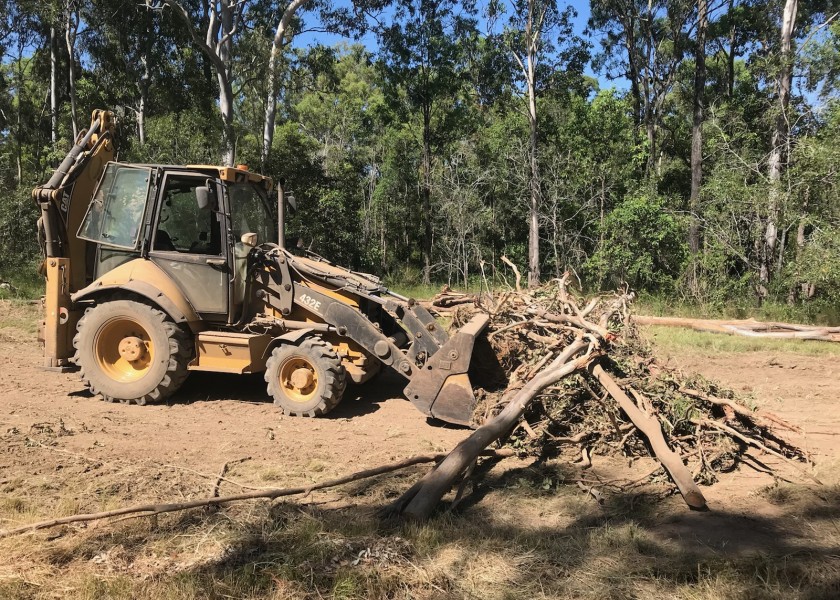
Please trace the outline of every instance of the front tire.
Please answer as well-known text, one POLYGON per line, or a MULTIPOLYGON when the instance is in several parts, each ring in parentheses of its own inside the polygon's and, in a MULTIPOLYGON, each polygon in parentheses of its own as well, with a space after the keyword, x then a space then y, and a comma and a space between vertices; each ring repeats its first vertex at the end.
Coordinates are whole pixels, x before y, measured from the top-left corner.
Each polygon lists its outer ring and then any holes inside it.
POLYGON ((274 349, 266 364, 265 378, 268 392, 273 398, 275 403, 287 415, 314 417, 325 415, 338 405, 342 398, 346 387, 346 372, 341 360, 332 345, 317 337, 311 337, 304 340, 298 345, 282 345, 274 349))
POLYGON ((73 343, 76 351, 74 360, 81 369, 81 378, 91 392, 110 402, 118 401, 142 405, 160 401, 172 395, 184 382, 189 372, 187 367, 192 356, 190 338, 163 312, 146 304, 130 300, 115 300, 101 303, 87 310, 79 321, 73 343))

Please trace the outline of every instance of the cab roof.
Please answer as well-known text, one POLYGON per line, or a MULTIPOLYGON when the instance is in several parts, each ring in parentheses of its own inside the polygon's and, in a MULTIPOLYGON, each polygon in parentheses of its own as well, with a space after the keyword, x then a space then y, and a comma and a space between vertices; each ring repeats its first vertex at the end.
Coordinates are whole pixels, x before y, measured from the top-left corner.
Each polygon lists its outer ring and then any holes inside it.
POLYGON ((269 192, 273 187, 273 180, 269 177, 248 170, 246 166, 242 165, 235 167, 231 167, 212 165, 175 165, 161 164, 133 163, 137 166, 156 168, 160 168, 172 171, 196 171, 219 177, 221 180, 232 183, 243 183, 248 182, 258 184, 262 184, 269 192))

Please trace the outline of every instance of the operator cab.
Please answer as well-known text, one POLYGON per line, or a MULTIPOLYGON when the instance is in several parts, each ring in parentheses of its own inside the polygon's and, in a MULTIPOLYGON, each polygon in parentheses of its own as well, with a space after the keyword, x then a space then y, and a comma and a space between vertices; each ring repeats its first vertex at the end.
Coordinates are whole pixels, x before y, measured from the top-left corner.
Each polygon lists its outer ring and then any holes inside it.
POLYGON ((245 258, 251 248, 240 241, 244 233, 256 234, 256 243, 277 243, 276 209, 268 199, 272 180, 241 169, 201 166, 176 167, 155 165, 137 165, 112 162, 107 165, 78 233, 78 237, 89 242, 87 280, 93 281, 126 262, 139 258, 150 260, 169 276, 201 317, 210 321, 233 323, 238 318, 244 298, 245 258))

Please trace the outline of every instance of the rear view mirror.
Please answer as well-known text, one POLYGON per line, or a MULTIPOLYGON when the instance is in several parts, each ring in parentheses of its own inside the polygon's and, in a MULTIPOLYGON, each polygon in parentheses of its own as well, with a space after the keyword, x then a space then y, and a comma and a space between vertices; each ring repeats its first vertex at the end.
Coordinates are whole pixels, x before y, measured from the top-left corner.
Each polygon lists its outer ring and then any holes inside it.
POLYGON ((204 210, 209 208, 212 210, 217 210, 215 191, 215 187, 213 184, 212 180, 208 180, 205 186, 196 187, 195 192, 197 203, 200 210, 204 210))
POLYGON ((286 194, 286 200, 288 204, 289 210, 289 215, 294 215, 296 211, 297 206, 295 197, 291 194, 286 194))

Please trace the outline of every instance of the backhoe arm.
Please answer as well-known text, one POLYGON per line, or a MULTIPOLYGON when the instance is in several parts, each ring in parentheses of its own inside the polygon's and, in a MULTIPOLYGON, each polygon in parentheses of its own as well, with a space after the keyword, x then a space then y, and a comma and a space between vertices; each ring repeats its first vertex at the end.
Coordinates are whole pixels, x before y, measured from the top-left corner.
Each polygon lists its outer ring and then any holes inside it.
POLYGON ((43 270, 46 279, 45 314, 41 335, 45 345, 45 367, 65 369, 74 352, 72 341, 79 315, 72 310, 70 295, 87 284, 86 259, 87 242, 75 236, 106 164, 114 158, 114 138, 116 122, 112 112, 97 109, 93 114, 90 128, 83 133, 47 182, 33 190, 32 195, 41 212, 38 224, 38 233, 45 259, 43 270))

